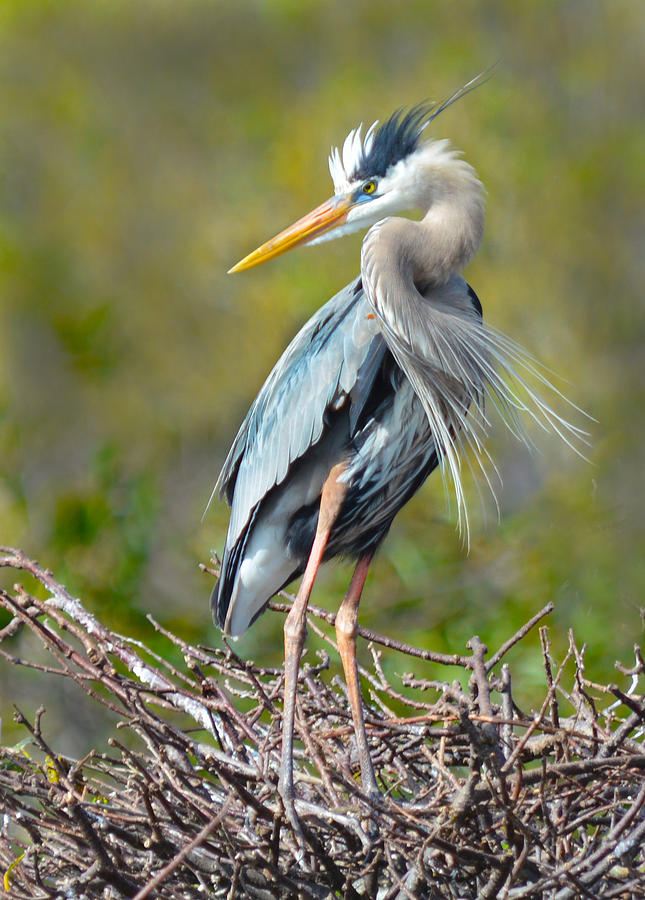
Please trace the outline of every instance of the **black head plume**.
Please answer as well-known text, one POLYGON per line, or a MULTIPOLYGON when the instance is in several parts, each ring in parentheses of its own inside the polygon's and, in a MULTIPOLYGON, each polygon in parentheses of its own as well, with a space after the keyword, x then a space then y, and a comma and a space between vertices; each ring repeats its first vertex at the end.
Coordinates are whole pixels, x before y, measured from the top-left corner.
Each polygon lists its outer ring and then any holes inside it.
POLYGON ((390 167, 416 150, 421 134, 434 105, 423 102, 413 107, 406 112, 402 109, 395 112, 383 123, 378 126, 368 147, 364 148, 355 170, 351 175, 352 180, 360 180, 372 177, 382 177, 390 167))
POLYGON ((430 101, 424 101, 407 110, 400 109, 395 112, 384 122, 376 127, 371 140, 363 145, 363 149, 356 166, 350 176, 350 180, 363 180, 372 177, 383 177, 389 168, 408 156, 416 150, 421 136, 426 127, 443 111, 458 100, 487 81, 494 65, 478 75, 441 103, 430 101))

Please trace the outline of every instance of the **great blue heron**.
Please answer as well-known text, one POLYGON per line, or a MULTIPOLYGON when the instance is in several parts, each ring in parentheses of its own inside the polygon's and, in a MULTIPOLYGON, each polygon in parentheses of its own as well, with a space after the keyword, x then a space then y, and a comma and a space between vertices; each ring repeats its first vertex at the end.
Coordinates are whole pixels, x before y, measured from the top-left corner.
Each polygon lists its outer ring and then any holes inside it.
POLYGON ((263 385, 234 442, 215 487, 232 507, 219 581, 211 598, 216 621, 227 635, 243 633, 282 587, 304 573, 297 597, 285 622, 285 682, 280 790, 291 817, 293 813, 293 730, 297 677, 306 628, 306 607, 321 562, 341 554, 358 560, 352 580, 334 624, 350 699, 363 787, 373 797, 379 794, 365 731, 356 654, 358 605, 371 560, 397 513, 439 464, 455 488, 460 524, 468 529, 462 477, 463 449, 480 465, 487 456, 481 441, 488 424, 483 400, 487 394, 511 429, 519 434, 517 413, 523 411, 570 442, 583 434, 544 403, 527 383, 536 378, 552 388, 533 362, 513 341, 483 323, 480 301, 460 273, 479 248, 484 228, 483 188, 472 167, 444 140, 421 141, 422 132, 442 111, 480 83, 474 79, 441 104, 422 104, 373 124, 362 138, 360 126, 348 134, 341 152, 333 148, 329 160, 334 196, 239 262, 230 272, 250 268, 301 244, 312 244, 369 227, 362 245, 361 275, 323 306, 294 338, 263 385), (424 215, 420 222, 396 217, 396 213, 417 209, 424 215))

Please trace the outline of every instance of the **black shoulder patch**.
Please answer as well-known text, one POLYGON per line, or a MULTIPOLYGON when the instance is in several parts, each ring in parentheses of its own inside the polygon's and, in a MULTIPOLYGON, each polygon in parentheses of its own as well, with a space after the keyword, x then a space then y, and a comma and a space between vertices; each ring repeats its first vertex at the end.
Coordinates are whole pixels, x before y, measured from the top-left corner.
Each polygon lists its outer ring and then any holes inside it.
POLYGON ((478 297, 472 287, 467 283, 468 292, 472 302, 474 308, 478 314, 481 319, 483 316, 483 311, 481 303, 478 297))

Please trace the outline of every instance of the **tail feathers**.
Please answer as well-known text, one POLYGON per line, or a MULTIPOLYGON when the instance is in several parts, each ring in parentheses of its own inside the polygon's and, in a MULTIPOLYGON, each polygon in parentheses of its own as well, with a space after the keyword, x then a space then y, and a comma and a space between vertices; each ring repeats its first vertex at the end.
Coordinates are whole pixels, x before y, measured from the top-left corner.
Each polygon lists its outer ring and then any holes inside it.
MULTIPOLYGON (((241 533, 234 531, 237 537, 231 541, 231 531, 224 555, 219 583, 211 600, 217 623, 226 634, 234 636, 242 634, 262 611, 271 597, 303 571, 310 547, 301 547, 293 540, 292 523, 298 511, 317 502, 329 470, 323 453, 313 452, 291 471, 289 478, 271 490, 255 507, 241 533)), ((236 498, 233 499, 232 521, 236 513, 236 498)), ((339 431, 335 439, 339 444, 343 433, 339 431)))
POLYGON ((275 539, 265 533, 265 529, 260 528, 253 531, 249 539, 239 543, 225 554, 220 579, 211 596, 211 605, 215 621, 225 634, 235 637, 244 633, 265 607, 271 597, 294 578, 298 571, 298 563, 277 550, 275 539))
POLYGON ((222 562, 218 581, 211 594, 210 602, 213 618, 220 629, 225 630, 225 623, 231 599, 235 586, 236 574, 239 568, 240 558, 247 543, 249 531, 247 530, 232 547, 226 546, 222 562))

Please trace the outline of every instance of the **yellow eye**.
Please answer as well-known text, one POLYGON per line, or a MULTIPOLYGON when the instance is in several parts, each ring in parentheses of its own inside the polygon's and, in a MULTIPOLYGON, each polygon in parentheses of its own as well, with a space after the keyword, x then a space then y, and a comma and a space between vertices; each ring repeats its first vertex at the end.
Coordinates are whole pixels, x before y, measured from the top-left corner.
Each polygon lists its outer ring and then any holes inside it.
POLYGON ((363 193, 368 195, 373 194, 376 189, 376 183, 373 181, 369 181, 363 184, 362 189, 363 193))

